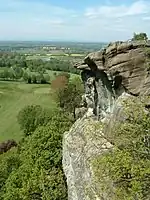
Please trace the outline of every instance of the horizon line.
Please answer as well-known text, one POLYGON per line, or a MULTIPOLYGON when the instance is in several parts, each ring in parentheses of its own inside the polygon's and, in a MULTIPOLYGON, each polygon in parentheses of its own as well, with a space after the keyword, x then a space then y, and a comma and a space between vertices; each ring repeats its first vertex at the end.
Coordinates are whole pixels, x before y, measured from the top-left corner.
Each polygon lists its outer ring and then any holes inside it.
POLYGON ((110 41, 105 42, 107 41, 92 41, 88 40, 90 41, 86 40, 88 41, 76 40, 17 40, 9 39, 11 40, 7 39, 6 40, 0 39, 0 42, 64 42, 69 43, 67 42, 76 43, 102 43, 106 44, 110 42, 110 41))

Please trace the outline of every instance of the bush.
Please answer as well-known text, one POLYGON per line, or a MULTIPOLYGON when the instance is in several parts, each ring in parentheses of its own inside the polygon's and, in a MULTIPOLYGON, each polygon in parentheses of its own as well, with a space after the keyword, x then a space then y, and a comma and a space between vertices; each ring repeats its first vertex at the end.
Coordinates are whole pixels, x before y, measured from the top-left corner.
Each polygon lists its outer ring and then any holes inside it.
POLYGON ((109 137, 109 141, 112 141, 114 148, 111 152, 106 153, 106 154, 95 159, 94 163, 95 175, 96 178, 99 182, 102 188, 108 192, 116 194, 112 199, 119 200, 117 199, 128 200, 147 200, 149 196, 150 174, 150 138, 149 131, 150 133, 150 120, 149 111, 145 107, 145 100, 139 99, 131 99, 131 101, 125 103, 125 112, 126 120, 121 123, 117 123, 111 133, 113 134, 109 137), (110 188, 108 185, 108 180, 112 181, 114 186, 114 190, 110 192, 110 188))
POLYGON ((134 33, 132 40, 134 41, 143 40, 148 40, 148 37, 146 33, 134 33))

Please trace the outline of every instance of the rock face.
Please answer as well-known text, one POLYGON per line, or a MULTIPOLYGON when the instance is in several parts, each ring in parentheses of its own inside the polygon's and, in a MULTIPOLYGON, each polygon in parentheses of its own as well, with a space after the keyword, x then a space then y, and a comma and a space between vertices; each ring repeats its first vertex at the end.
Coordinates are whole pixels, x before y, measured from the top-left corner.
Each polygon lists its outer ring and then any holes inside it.
MULTIPOLYGON (((65 175, 66 173, 68 188, 68 200, 111 200, 112 198, 111 194, 102 192, 101 188, 99 188, 94 178, 92 166, 92 162, 93 158, 114 147, 106 139, 105 134, 110 131, 116 119, 120 116, 121 108, 121 101, 131 96, 146 95, 150 95, 150 55, 147 53, 150 48, 150 44, 143 41, 144 42, 117 42, 109 45, 104 49, 98 52, 92 53, 87 56, 82 63, 75 64, 75 68, 82 70, 81 74, 85 89, 84 102, 86 102, 87 111, 82 118, 80 117, 73 126, 70 131, 64 134, 63 147, 63 164, 65 175), (108 124, 107 128, 104 132, 103 126, 104 122, 108 124)), ((107 183, 111 186, 111 183, 107 183)))

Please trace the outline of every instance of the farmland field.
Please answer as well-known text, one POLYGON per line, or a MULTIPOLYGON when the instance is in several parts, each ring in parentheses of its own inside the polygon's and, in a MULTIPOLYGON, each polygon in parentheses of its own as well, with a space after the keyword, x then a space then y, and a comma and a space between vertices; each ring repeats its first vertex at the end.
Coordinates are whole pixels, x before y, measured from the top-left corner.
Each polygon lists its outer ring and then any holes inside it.
POLYGON ((18 113, 24 106, 33 104, 37 104, 51 109, 56 107, 56 105, 53 99, 52 98, 52 92, 50 88, 50 85, 27 84, 18 82, 2 82, 1 80, 0 85, 0 136, 0 142, 4 141, 8 139, 14 139, 18 141, 22 136, 22 132, 21 134, 20 128, 17 121, 17 115, 18 113))
MULTIPOLYGON (((60 74, 64 72, 61 71, 58 71, 46 70, 46 71, 50 77, 50 81, 54 80, 57 74, 58 75, 60 74)), ((81 77, 79 75, 70 73, 69 72, 70 76, 71 79, 75 77, 81 77)))
POLYGON ((71 57, 69 58, 78 57, 83 57, 84 58, 86 54, 74 53, 70 53, 70 54, 62 52, 58 52, 56 53, 49 53, 44 55, 38 54, 27 56, 27 60, 41 59, 46 60, 50 59, 51 58, 64 58, 65 60, 65 57, 71 57))

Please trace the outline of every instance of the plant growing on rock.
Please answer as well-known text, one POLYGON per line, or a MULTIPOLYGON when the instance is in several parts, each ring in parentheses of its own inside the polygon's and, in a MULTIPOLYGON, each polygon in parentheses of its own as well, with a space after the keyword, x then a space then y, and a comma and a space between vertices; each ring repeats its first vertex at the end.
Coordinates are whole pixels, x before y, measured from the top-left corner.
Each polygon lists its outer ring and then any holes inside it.
POLYGON ((143 40, 147 41, 148 39, 148 37, 146 33, 134 33, 132 40, 135 41, 139 40, 143 40))
POLYGON ((95 174, 96 179, 103 190, 107 190, 113 197, 112 199, 119 200, 117 199, 128 200, 146 200, 149 198, 150 172, 150 134, 150 118, 148 107, 150 107, 146 105, 147 100, 139 99, 132 99, 125 103, 124 115, 126 116, 126 120, 122 122, 118 122, 112 130, 108 140, 113 142, 114 147, 111 151, 107 151, 107 153, 102 156, 96 158, 93 163, 95 174))

